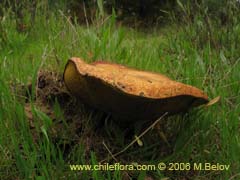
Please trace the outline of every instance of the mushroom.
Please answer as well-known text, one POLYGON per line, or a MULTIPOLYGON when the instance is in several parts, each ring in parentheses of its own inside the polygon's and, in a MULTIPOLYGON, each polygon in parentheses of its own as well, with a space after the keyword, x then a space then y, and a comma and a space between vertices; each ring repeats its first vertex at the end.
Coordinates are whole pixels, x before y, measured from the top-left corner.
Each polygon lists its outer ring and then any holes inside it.
POLYGON ((65 67, 64 74, 64 81, 68 90, 72 94, 85 103, 91 106, 111 114, 119 119, 128 121, 129 122, 133 122, 137 120, 152 120, 168 112, 169 115, 184 112, 193 107, 208 103, 208 98, 206 94, 198 88, 178 82, 174 81, 167 77, 161 74, 138 70, 121 65, 113 63, 102 61, 95 62, 91 64, 86 63, 79 58, 75 57, 69 59, 65 67))

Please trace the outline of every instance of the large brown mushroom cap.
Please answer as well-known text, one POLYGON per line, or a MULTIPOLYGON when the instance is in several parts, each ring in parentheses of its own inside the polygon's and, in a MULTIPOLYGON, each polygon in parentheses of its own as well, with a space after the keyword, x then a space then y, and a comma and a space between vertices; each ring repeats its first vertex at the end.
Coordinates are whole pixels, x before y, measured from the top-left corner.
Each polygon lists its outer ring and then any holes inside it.
POLYGON ((202 91, 195 87, 171 80, 170 78, 160 74, 136 70, 120 65, 101 61, 91 64, 87 64, 79 58, 71 58, 66 65, 64 73, 64 81, 69 91, 74 95, 81 99, 86 103, 92 106, 112 114, 117 117, 124 119, 134 120, 139 119, 151 120, 158 117, 164 113, 174 114, 179 112, 183 112, 192 107, 200 105, 208 102, 208 97, 202 91))

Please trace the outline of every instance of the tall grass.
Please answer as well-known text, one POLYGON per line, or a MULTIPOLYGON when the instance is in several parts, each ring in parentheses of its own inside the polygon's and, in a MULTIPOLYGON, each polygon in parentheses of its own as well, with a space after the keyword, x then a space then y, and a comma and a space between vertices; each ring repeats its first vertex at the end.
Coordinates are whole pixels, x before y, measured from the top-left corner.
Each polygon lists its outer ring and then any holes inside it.
MULTIPOLYGON (((60 10, 52 12, 40 5, 37 8, 34 23, 26 32, 19 32, 16 25, 14 14, 11 8, 3 8, 4 12, 0 24, 0 51, 0 154, 0 179, 51 179, 70 178, 75 179, 92 177, 96 179, 121 179, 124 173, 118 172, 71 172, 68 167, 69 163, 80 164, 87 164, 84 147, 81 143, 73 146, 66 159, 63 148, 51 141, 49 134, 49 128, 54 125, 51 118, 39 110, 32 101, 31 107, 37 132, 36 136, 40 137, 40 141, 36 143, 30 129, 23 103, 18 98, 12 89, 12 84, 29 83, 36 84, 37 71, 44 68, 63 73, 64 65, 69 57, 78 56, 89 62, 101 59, 116 62, 140 69, 163 73, 179 81, 193 85, 202 89, 212 98, 221 95, 221 102, 209 108, 193 111, 184 116, 174 116, 170 120, 177 125, 178 135, 176 140, 172 145, 172 154, 164 157, 158 155, 159 151, 144 138, 144 147, 134 147, 128 151, 130 156, 150 164, 162 161, 167 162, 186 162, 195 163, 204 162, 230 164, 230 171, 198 171, 191 174, 187 172, 146 172, 156 178, 168 177, 177 178, 192 176, 201 179, 226 179, 232 177, 239 177, 240 163, 239 153, 240 147, 239 139, 240 85, 240 69, 239 42, 240 26, 239 21, 234 21, 230 24, 222 25, 200 12, 194 16, 194 21, 181 24, 175 22, 160 29, 151 29, 150 33, 139 32, 133 29, 116 25, 114 14, 100 20, 89 27, 79 25, 77 22, 73 22, 69 16, 60 10)), ((108 131, 116 133, 116 140, 124 147, 124 135, 108 127, 108 131)), ((102 159, 91 152, 91 163, 95 164, 102 159)), ((89 122, 93 119, 98 120, 98 116, 85 114, 89 122)), ((60 117, 61 111, 56 103, 55 110, 60 117)), ((84 127, 91 130, 91 123, 84 127)), ((136 174, 141 177, 146 175, 143 173, 136 174)), ((183 10, 187 11, 185 5, 182 5, 183 10)))

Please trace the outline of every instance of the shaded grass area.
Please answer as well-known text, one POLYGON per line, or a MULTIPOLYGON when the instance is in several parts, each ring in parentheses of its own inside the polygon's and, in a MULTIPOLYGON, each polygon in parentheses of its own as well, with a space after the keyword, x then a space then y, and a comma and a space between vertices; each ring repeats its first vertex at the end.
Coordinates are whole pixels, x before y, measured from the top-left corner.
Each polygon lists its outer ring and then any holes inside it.
MULTIPOLYGON (((218 27, 213 23, 211 27, 211 36, 201 17, 190 25, 173 24, 159 29, 152 28, 148 33, 116 25, 114 15, 101 19, 89 27, 84 27, 72 22, 63 12, 59 11, 54 13, 42 13, 36 14, 34 27, 23 33, 17 31, 15 22, 10 12, 6 12, 1 21, 1 32, 3 37, 1 41, 0 80, 0 178, 5 179, 26 178, 52 179, 59 178, 86 179, 90 178, 99 179, 142 178, 147 175, 157 179, 167 177, 174 178, 224 179, 232 177, 239 177, 240 165, 239 151, 240 147, 239 139, 240 93, 240 70, 239 44, 240 24, 218 27), (139 69, 159 72, 179 81, 201 88, 212 98, 221 95, 221 102, 209 108, 194 110, 184 115, 174 116, 163 121, 176 133, 169 139, 170 146, 158 135, 158 130, 153 130, 142 138, 143 146, 134 145, 126 152, 117 158, 122 164, 129 164, 135 162, 142 164, 156 164, 160 162, 166 162, 213 163, 230 164, 230 169, 226 171, 162 171, 134 172, 116 171, 112 172, 90 171, 70 171, 69 164, 94 164, 109 156, 101 141, 105 141, 112 152, 116 152, 124 148, 135 137, 125 135, 123 130, 110 121, 108 117, 100 112, 89 109, 82 105, 75 104, 78 118, 71 117, 73 121, 81 121, 81 133, 71 133, 72 129, 76 128, 76 124, 69 122, 64 114, 64 110, 59 102, 52 103, 51 107, 54 114, 55 120, 35 103, 36 99, 35 94, 39 69, 45 69, 62 74, 67 59, 73 56, 81 57, 89 62, 102 59, 122 64, 139 69), (25 102, 19 100, 18 91, 13 91, 12 87, 20 84, 26 87, 29 83, 33 84, 30 89, 26 88, 26 91, 31 91, 29 101, 29 110, 33 115, 35 135, 33 135, 25 109, 25 102), (59 131, 58 139, 52 135, 53 130, 57 125, 59 121, 61 125, 59 131), (100 128, 98 122, 104 124, 100 128), (36 143, 35 136, 39 137, 36 143)), ((134 134, 139 134, 137 127, 134 134)), ((115 163, 111 159, 110 163, 115 163)))

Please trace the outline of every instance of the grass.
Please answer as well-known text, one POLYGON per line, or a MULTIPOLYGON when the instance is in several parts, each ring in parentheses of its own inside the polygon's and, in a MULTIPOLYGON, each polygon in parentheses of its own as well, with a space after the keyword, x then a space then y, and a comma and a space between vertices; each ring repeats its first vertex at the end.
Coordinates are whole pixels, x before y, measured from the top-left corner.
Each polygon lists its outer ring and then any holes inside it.
MULTIPOLYGON (((15 21, 10 11, 6 11, 1 21, 0 71, 0 179, 87 179, 91 177, 95 179, 120 179, 124 176, 124 172, 117 171, 113 172, 102 172, 98 171, 86 172, 69 171, 69 163, 79 164, 96 163, 104 158, 98 156, 97 149, 91 150, 90 156, 86 156, 86 148, 81 139, 87 138, 87 135, 80 138, 79 143, 72 146, 70 152, 66 153, 63 147, 53 142, 49 133, 50 126, 54 126, 53 120, 43 112, 32 102, 31 106, 37 131, 37 135, 41 137, 39 142, 35 143, 24 109, 24 105, 12 91, 12 85, 22 83, 26 85, 30 82, 35 85, 38 70, 43 68, 62 73, 66 62, 69 57, 76 56, 81 57, 89 62, 101 59, 115 62, 139 69, 159 72, 179 81, 201 88, 209 95, 210 99, 221 95, 221 101, 216 105, 203 109, 194 110, 185 115, 174 116, 168 119, 176 129, 177 134, 176 139, 171 141, 172 152, 162 156, 159 147, 160 138, 153 141, 147 136, 142 139, 144 143, 143 147, 132 146, 121 159, 128 163, 136 161, 141 164, 149 164, 161 162, 179 162, 200 163, 208 162, 213 163, 230 164, 230 171, 175 171, 135 172, 133 176, 142 178, 147 174, 157 179, 169 177, 174 179, 188 177, 199 179, 239 179, 240 159, 239 153, 240 147, 239 119, 240 115, 240 67, 239 44, 240 24, 236 23, 232 26, 218 26, 213 23, 211 27, 212 35, 207 35, 208 30, 202 17, 197 17, 198 21, 192 23, 188 26, 174 23, 160 28, 151 28, 148 33, 125 27, 117 26, 113 15, 99 21, 88 27, 75 24, 61 11, 44 14, 38 10, 34 26, 23 33, 17 31, 15 21)), ((111 150, 119 146, 121 150, 128 144, 121 130, 113 128, 109 125, 104 131, 113 144, 108 144, 111 150)), ((99 137, 94 133, 93 122, 100 120, 100 115, 90 112, 85 114, 85 128, 93 139, 99 137)), ((61 109, 56 102, 54 113, 61 116, 61 109)))

